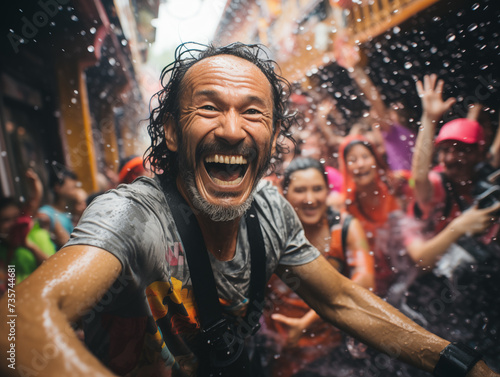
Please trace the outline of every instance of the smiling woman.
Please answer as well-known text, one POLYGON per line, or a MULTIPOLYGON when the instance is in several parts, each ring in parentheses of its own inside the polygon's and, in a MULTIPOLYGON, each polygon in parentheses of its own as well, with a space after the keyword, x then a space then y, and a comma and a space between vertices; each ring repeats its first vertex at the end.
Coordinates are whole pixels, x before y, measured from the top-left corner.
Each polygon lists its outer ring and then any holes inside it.
POLYGON ((347 211, 359 220, 366 232, 370 249, 374 253, 377 291, 381 295, 385 294, 394 276, 390 265, 387 247, 390 239, 390 214, 401 209, 395 194, 395 189, 392 183, 392 173, 384 162, 378 155, 370 143, 363 136, 348 136, 341 145, 339 152, 341 170, 344 176, 344 187, 347 211))
MULTIPOLYGON (((300 157, 291 161, 285 171, 283 183, 284 196, 293 207, 303 227, 307 238, 328 260, 336 269, 356 283, 366 288, 374 289, 374 279, 373 258, 369 255, 368 246, 364 232, 358 220, 345 213, 341 214, 327 205, 328 181, 323 165, 318 159, 300 157)), ((303 374, 318 376, 331 376, 331 370, 312 374, 312 370, 325 362, 332 350, 340 344, 341 334, 337 329, 322 321, 317 314, 279 279, 273 277, 269 283, 268 299, 273 310, 272 315, 265 315, 266 325, 263 337, 269 348, 267 352, 273 355, 281 353, 279 358, 270 358, 266 361, 273 376, 289 377, 301 370, 303 374), (314 362, 315 367, 310 363, 314 362)))

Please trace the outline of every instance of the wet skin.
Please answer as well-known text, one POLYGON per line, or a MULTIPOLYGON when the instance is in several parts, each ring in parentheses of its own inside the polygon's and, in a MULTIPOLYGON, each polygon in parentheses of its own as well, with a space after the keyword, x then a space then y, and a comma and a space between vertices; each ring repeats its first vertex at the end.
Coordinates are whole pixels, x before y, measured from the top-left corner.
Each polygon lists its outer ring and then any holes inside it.
MULTIPOLYGON (((169 149, 184 155, 179 158, 185 163, 181 168, 194 172, 196 188, 202 198, 210 203, 227 207, 240 205, 249 197, 258 180, 259 173, 267 166, 269 154, 276 141, 276 134, 273 129, 272 119, 273 103, 270 83, 258 67, 243 59, 227 55, 206 58, 193 66, 188 72, 183 80, 183 89, 180 99, 180 116, 179 125, 182 136, 182 144, 177 138, 174 119, 169 119, 165 127, 167 145, 169 149), (220 164, 221 157, 230 164, 220 164)), ((185 197, 190 197, 184 182, 179 182, 181 191, 185 197)))
POLYGON ((315 225, 319 223, 325 214, 327 208, 326 201, 328 194, 328 190, 324 179, 319 171, 313 168, 301 170, 294 172, 291 176, 290 182, 285 196, 294 208, 301 222, 305 226, 310 225, 315 225))

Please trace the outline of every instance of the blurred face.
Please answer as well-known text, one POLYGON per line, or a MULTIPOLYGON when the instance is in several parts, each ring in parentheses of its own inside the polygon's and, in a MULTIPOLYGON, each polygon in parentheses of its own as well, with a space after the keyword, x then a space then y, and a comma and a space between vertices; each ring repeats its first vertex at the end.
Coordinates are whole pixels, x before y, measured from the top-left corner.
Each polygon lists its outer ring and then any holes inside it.
POLYGON ((170 119, 165 128, 167 144, 170 150, 178 152, 181 189, 197 209, 203 212, 215 221, 229 221, 241 216, 250 205, 253 191, 268 165, 277 134, 273 133, 273 101, 270 83, 258 67, 243 59, 227 55, 204 59, 193 66, 183 79, 183 88, 180 99, 180 118, 179 123, 181 140, 177 140, 174 121, 170 119))
POLYGON ((451 140, 445 141, 439 144, 439 160, 443 167, 445 173, 451 180, 456 182, 467 181, 473 177, 475 165, 479 162, 479 154, 477 146, 451 140))
POLYGON ((18 207, 14 205, 9 205, 0 211, 0 238, 6 238, 10 233, 17 220, 21 213, 18 207))
POLYGON ((75 197, 78 186, 78 181, 68 177, 66 177, 63 182, 63 183, 54 187, 55 192, 61 197, 67 199, 72 199, 75 197))
POLYGON ((88 196, 84 189, 78 188, 75 192, 73 207, 72 209, 73 215, 78 216, 78 217, 82 215, 87 206, 87 205, 86 201, 88 196))
POLYGON ((301 154, 304 157, 308 157, 318 159, 325 157, 326 153, 325 152, 324 144, 322 143, 317 135, 312 134, 304 140, 300 148, 301 154))
POLYGON ((300 170, 293 173, 290 178, 290 182, 285 196, 294 208, 299 218, 303 225, 314 225, 319 223, 326 214, 327 207, 326 202, 328 194, 328 189, 323 176, 317 169, 309 168, 310 169, 300 170))
POLYGON ((377 166, 375 158, 368 148, 360 144, 356 144, 350 149, 345 158, 346 162, 346 167, 348 174, 352 177, 355 184, 359 187, 368 186, 374 182, 376 178, 376 172, 377 166))

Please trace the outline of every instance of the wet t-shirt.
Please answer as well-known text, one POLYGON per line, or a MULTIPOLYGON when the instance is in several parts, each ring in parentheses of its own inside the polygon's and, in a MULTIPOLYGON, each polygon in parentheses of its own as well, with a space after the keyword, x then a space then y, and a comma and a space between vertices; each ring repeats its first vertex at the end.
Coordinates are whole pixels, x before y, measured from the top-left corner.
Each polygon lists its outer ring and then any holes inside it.
MULTIPOLYGON (((196 339, 200 326, 188 267, 181 240, 164 194, 157 180, 143 177, 128 185, 123 185, 96 198, 86 210, 67 245, 85 244, 98 247, 108 251, 118 258, 122 265, 122 274, 94 308, 83 319, 87 346, 102 362, 119 375, 166 375, 171 367, 173 375, 195 375, 196 361, 192 351, 197 346, 196 339)), ((310 262, 319 256, 319 252, 307 241, 294 210, 269 182, 262 182, 256 190, 255 202, 266 249, 266 272, 268 280, 279 264, 286 265, 300 265, 310 262)), ((243 315, 248 303, 250 275, 250 253, 244 216, 240 221, 235 258, 230 261, 219 261, 210 256, 220 300, 227 312, 237 315, 243 315)))

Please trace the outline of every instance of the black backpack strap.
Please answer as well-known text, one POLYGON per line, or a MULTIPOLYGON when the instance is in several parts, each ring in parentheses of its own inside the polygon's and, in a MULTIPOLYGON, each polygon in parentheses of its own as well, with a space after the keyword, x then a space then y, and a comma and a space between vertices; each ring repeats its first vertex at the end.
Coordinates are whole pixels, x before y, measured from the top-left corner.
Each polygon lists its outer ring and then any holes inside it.
MULTIPOLYGON (((224 331, 225 323, 216 287, 215 279, 208 254, 198 222, 191 208, 184 199, 173 182, 167 182, 163 184, 166 197, 183 244, 190 273, 195 301, 197 305, 201 326, 204 333, 224 331)), ((259 318, 262 313, 264 304, 264 294, 266 283, 266 258, 264 241, 257 214, 255 200, 246 214, 247 231, 250 246, 251 268, 249 302, 245 319, 251 330, 247 331, 247 335, 253 334, 259 327, 259 318)))
POLYGON ((453 198, 459 207, 461 212, 464 212, 468 207, 466 201, 458 195, 451 181, 448 180, 444 173, 440 173, 442 179, 443 185, 445 189, 447 197, 446 198, 446 205, 445 209, 449 207, 446 212, 445 210, 443 214, 446 218, 450 214, 452 205, 452 200, 453 198))
MULTIPOLYGON (((454 196, 454 191, 452 183, 447 179, 446 175, 442 172, 439 173, 445 193, 445 206, 443 210, 443 214, 441 214, 445 217, 448 217, 451 211, 453 203, 452 200, 454 196)), ((457 203, 460 207, 461 202, 457 202, 457 203)))
POLYGON ((165 195, 168 203, 183 245, 190 273, 195 301, 198 307, 198 315, 201 323, 202 331, 207 331, 219 325, 222 318, 222 311, 220 305, 214 277, 209 257, 198 222, 191 208, 178 191, 173 182, 167 182, 164 186, 165 195))
MULTIPOLYGON (((447 179, 446 175, 442 172, 440 172, 441 181, 443 188, 445 192, 445 204, 443 210, 442 216, 448 217, 451 211, 453 203, 452 201, 452 197, 454 194, 452 183, 447 179)), ((423 212, 417 202, 415 200, 413 211, 414 215, 417 219, 421 219, 423 215, 423 212)), ((457 202, 459 206, 461 206, 461 202, 457 202)))
POLYGON ((342 225, 341 238, 342 248, 344 255, 347 249, 347 238, 350 224, 353 217, 352 215, 348 214, 344 217, 344 221, 342 225))
POLYGON ((266 272, 266 259, 265 246, 261 228, 258 218, 255 200, 246 214, 246 220, 248 237, 250 246, 251 258, 251 268, 250 291, 249 298, 250 300, 245 319, 250 328, 252 333, 256 332, 260 326, 258 320, 262 314, 265 301, 265 289, 267 281, 266 272))

